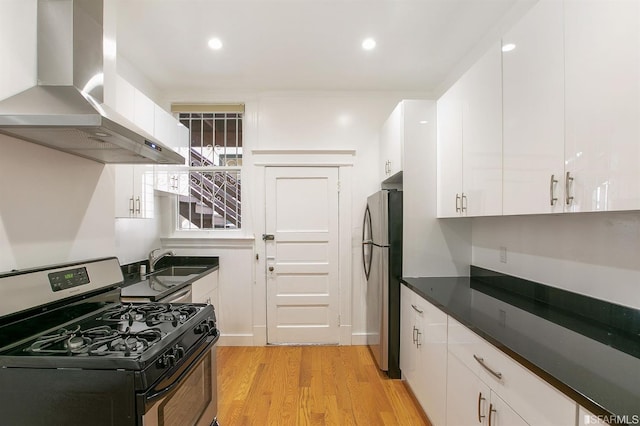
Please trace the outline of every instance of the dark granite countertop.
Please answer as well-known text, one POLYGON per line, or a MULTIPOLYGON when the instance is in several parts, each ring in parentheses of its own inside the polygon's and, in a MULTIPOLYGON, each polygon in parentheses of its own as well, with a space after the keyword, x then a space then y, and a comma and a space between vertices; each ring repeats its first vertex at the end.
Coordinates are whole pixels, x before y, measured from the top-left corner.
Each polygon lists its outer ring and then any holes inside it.
POLYGON ((169 256, 161 259, 156 265, 155 270, 156 272, 172 266, 187 267, 206 267, 206 269, 200 272, 186 275, 171 276, 155 275, 152 272, 144 277, 140 277, 139 272, 139 266, 148 262, 139 262, 135 264, 122 266, 123 272, 125 279, 121 289, 121 298, 125 301, 131 301, 137 299, 152 302, 156 302, 186 287, 196 281, 218 269, 219 257, 192 256, 169 256))
POLYGON ((637 422, 640 417, 640 310, 624 307, 551 287, 471 266, 471 277, 402 278, 402 282, 415 292, 482 337, 587 409, 597 415, 625 417, 627 422, 637 422))

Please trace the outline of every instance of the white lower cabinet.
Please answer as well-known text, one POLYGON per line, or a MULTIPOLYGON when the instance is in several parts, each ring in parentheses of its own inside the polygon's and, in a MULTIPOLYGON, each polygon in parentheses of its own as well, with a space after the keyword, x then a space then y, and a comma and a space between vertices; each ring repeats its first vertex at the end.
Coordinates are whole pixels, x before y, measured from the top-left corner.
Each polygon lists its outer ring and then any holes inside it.
POLYGON ((192 283, 192 299, 193 303, 205 303, 212 304, 218 310, 218 289, 219 277, 218 279, 219 272, 217 268, 216 270, 206 275, 200 279, 192 283))
POLYGON ((446 424, 446 394, 442 391, 446 388, 447 350, 447 315, 405 286, 401 286, 401 333, 400 366, 405 379, 433 425, 438 426, 446 424))
POLYGON ((447 368, 447 409, 446 413, 447 425, 452 426, 481 425, 504 426, 519 426, 529 424, 521 417, 501 398, 492 390, 461 361, 454 355, 449 352, 447 368))
POLYGON ((404 285, 401 288, 400 320, 401 324, 400 349, 400 365, 403 377, 434 426, 444 425, 453 426, 517 426, 521 425, 576 426, 577 404, 572 400, 522 365, 404 285))
MULTIPOLYGON (((448 333, 449 367, 447 388, 447 394, 454 396, 457 376, 452 374, 452 357, 463 363, 474 379, 478 379, 489 387, 492 393, 498 395, 502 400, 492 398, 490 405, 495 401, 493 408, 504 406, 510 407, 520 417, 524 420, 524 424, 558 426, 570 426, 575 424, 576 403, 569 398, 469 329, 449 316, 448 323, 448 333)), ((464 409, 448 401, 448 414, 451 410, 464 409)), ((512 415, 495 413, 495 419, 509 417, 512 415)), ((503 424, 508 425, 516 423, 492 421, 491 425, 503 424)), ((463 426, 465 423, 459 424, 447 421, 449 426, 463 426)), ((477 405, 477 394, 474 401, 466 402, 477 405)))

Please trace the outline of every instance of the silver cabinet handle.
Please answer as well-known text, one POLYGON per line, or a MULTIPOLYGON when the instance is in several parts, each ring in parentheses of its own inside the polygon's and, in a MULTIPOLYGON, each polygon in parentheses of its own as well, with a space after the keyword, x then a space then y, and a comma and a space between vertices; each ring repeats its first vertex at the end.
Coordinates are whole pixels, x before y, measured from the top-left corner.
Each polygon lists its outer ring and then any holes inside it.
POLYGON ((421 345, 420 337, 422 333, 418 330, 420 329, 416 329, 416 347, 419 348, 420 348, 422 344, 421 345))
POLYGON ((389 160, 388 163, 388 172, 386 173, 390 174, 391 172, 391 160, 389 160))
POLYGON ((461 211, 460 204, 460 199, 461 199, 459 194, 457 192, 456 195, 456 212, 460 212, 461 211))
POLYGON ((415 345, 417 341, 416 333, 418 330, 414 325, 413 327, 413 331, 412 340, 415 345))
POLYGON ((487 399, 483 397, 481 392, 479 392, 478 397, 478 403, 477 407, 478 421, 480 423, 482 423, 482 419, 487 416, 481 414, 481 407, 482 401, 484 401, 487 399))
POLYGON ((462 212, 466 212, 467 210, 467 197, 463 192, 462 195, 461 200, 462 198, 461 206, 461 210, 462 212))
POLYGON ((492 420, 492 413, 494 413, 497 411, 493 408, 493 404, 491 402, 489 409, 488 426, 491 426, 492 420))
POLYGON ((556 183, 557 185, 558 181, 557 178, 556 180, 554 174, 551 175, 550 184, 550 190, 549 188, 550 194, 550 206, 554 206, 557 201, 557 197, 554 197, 554 188, 556 183))
POLYGON ((136 199, 136 213, 139 214, 140 214, 141 210, 141 201, 139 195, 136 199))
POLYGON ((417 308, 416 305, 411 304, 412 308, 417 312, 420 314, 423 314, 423 311, 417 308))
POLYGON ((134 204, 134 200, 133 196, 132 196, 129 201, 129 210, 131 214, 134 214, 135 210, 134 204))
POLYGON ((495 377, 498 379, 502 379, 502 374, 493 370, 484 363, 484 359, 474 354, 473 356, 476 361, 485 369, 495 377))
POLYGON ((566 172, 565 187, 565 199, 566 205, 571 205, 572 202, 574 198, 573 196, 570 196, 570 192, 572 181, 573 183, 574 178, 570 176, 570 172, 568 171, 566 172))

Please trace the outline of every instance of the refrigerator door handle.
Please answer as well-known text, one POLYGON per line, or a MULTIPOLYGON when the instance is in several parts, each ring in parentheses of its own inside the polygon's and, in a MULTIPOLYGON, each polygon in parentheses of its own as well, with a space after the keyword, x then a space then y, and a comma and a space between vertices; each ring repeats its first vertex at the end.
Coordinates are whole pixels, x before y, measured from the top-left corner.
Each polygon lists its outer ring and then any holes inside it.
POLYGON ((365 212, 363 220, 362 239, 363 240, 362 247, 362 257, 363 267, 367 281, 369 279, 371 268, 371 263, 372 259, 371 252, 373 242, 371 238, 371 216, 370 211, 367 205, 365 212), (367 250, 366 252, 367 245, 369 249, 367 259, 367 250))

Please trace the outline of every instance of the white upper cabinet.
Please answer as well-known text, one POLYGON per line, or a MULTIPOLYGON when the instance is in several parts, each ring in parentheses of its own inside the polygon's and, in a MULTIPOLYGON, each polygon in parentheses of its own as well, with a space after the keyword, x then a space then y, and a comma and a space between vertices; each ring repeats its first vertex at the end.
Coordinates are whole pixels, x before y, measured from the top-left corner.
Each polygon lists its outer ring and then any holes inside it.
POLYGON ((153 165, 147 165, 111 164, 107 166, 113 170, 115 182, 115 217, 124 218, 154 218, 154 182, 153 165))
POLYGON ((381 156, 383 167, 382 180, 394 175, 403 169, 403 155, 404 133, 404 100, 396 106, 382 127, 381 136, 381 156))
POLYGON ((565 84, 566 102, 565 154, 566 170, 571 176, 568 182, 567 207, 568 211, 594 211, 640 209, 640 2, 634 0, 618 1, 586 0, 565 0, 565 58, 566 80, 565 84))
POLYGON ((471 69, 465 76, 465 97, 463 105, 463 190, 466 198, 465 202, 466 216, 477 216, 498 215, 502 214, 502 90, 501 67, 501 47, 497 42, 471 69))
POLYGON ((496 43, 484 56, 472 66, 454 86, 438 100, 438 217, 501 215, 502 211, 502 89, 500 44, 496 43))
POLYGON ((462 171, 462 99, 461 95, 462 89, 462 84, 459 80, 443 95, 437 100, 437 195, 438 199, 437 208, 437 217, 455 217, 461 215, 462 171))
POLYGON ((563 212, 564 199, 564 80, 563 17, 563 3, 556 0, 541 0, 502 38, 503 130, 503 215, 554 213, 563 212))
POLYGON ((115 110, 124 117, 157 139, 162 143, 180 154, 185 158, 188 154, 188 129, 180 123, 169 113, 155 103, 126 80, 118 75, 116 82, 115 110))

